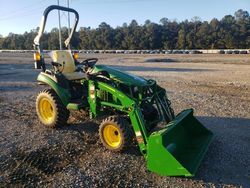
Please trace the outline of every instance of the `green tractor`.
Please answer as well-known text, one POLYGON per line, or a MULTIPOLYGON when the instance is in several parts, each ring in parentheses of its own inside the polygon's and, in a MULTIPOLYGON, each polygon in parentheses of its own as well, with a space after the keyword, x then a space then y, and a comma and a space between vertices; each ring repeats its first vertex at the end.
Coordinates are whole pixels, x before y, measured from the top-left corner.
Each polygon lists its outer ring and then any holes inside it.
POLYGON ((136 140, 138 144, 140 151, 147 161, 147 168, 151 171, 166 176, 194 176, 194 175, 214 135, 202 125, 193 115, 193 109, 187 109, 175 116, 169 99, 166 94, 166 90, 161 87, 153 80, 144 78, 126 73, 104 65, 96 65, 97 59, 93 58, 84 60, 80 62, 76 59, 76 54, 69 50, 57 50, 50 52, 52 57, 51 68, 47 69, 44 58, 44 54, 42 49, 39 44, 40 39, 43 33, 49 11, 56 10, 67 11, 75 14, 75 21, 68 38, 65 42, 66 48, 70 43, 73 35, 76 29, 79 17, 78 13, 74 9, 53 5, 47 8, 44 12, 39 32, 34 41, 34 46, 36 51, 34 55, 35 61, 35 69, 42 69, 37 79, 39 84, 47 85, 51 89, 45 89, 38 94, 36 102, 36 109, 38 117, 42 124, 52 128, 66 124, 70 114, 69 110, 83 110, 89 113, 89 118, 104 117, 99 129, 100 140, 106 148, 115 152, 124 150, 131 145, 132 140, 136 140))

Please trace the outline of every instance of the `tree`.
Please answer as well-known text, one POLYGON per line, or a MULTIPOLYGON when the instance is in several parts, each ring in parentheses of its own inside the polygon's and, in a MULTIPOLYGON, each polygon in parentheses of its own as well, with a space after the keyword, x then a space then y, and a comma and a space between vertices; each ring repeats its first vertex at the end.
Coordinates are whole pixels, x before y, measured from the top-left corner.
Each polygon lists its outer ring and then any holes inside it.
POLYGON ((48 35, 48 48, 51 50, 55 50, 60 48, 59 41, 59 30, 57 28, 53 28, 48 35))
POLYGON ((138 49, 138 45, 140 42, 141 32, 141 28, 138 24, 136 20, 132 20, 130 24, 127 27, 127 24, 125 24, 122 30, 123 30, 123 40, 121 44, 122 44, 122 49, 130 49, 130 50, 134 49, 138 49))
POLYGON ((234 17, 230 15, 227 15, 222 18, 221 23, 221 40, 223 40, 224 46, 226 48, 234 48, 235 45, 236 47, 236 35, 237 30, 236 25, 235 26, 236 21, 234 17))
POLYGON ((209 23, 205 21, 205 22, 202 23, 198 29, 196 36, 197 36, 196 47, 197 48, 204 49, 211 48, 211 38, 210 27, 209 23))
POLYGON ((234 14, 236 21, 243 21, 248 20, 249 22, 249 13, 248 12, 241 9, 237 10, 234 14))
POLYGON ((0 35, 0 49, 2 49, 2 47, 4 39, 2 35, 0 35))
POLYGON ((178 48, 181 49, 185 49, 186 45, 186 36, 185 29, 183 28, 181 28, 178 33, 178 48))
POLYGON ((91 33, 90 28, 87 28, 81 27, 79 31, 79 47, 82 49, 91 49, 91 44, 90 33, 90 31, 91 33))
POLYGON ((114 45, 114 31, 112 27, 111 29, 111 26, 104 22, 102 22, 96 30, 95 44, 98 50, 99 49, 112 49, 114 45))
POLYGON ((218 48, 218 42, 219 38, 218 33, 220 28, 220 24, 218 20, 215 18, 211 20, 210 23, 210 29, 211 45, 211 49, 218 48))
POLYGON ((241 9, 240 9, 234 13, 235 17, 237 30, 237 37, 238 41, 237 46, 240 46, 244 48, 249 48, 250 40, 249 41, 250 37, 250 17, 248 12, 241 9))

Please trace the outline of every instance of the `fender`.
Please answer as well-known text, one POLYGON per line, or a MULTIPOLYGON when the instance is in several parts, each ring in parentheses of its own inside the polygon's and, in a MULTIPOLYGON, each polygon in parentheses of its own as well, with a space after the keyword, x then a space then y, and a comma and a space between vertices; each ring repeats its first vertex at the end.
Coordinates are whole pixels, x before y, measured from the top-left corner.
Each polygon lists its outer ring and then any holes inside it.
POLYGON ((45 73, 42 72, 38 75, 37 80, 38 81, 44 83, 52 88, 57 94, 61 100, 64 105, 67 106, 70 101, 71 97, 71 95, 68 89, 64 88, 63 88, 57 84, 59 83, 56 82, 56 78, 51 77, 53 76, 48 75, 45 73))

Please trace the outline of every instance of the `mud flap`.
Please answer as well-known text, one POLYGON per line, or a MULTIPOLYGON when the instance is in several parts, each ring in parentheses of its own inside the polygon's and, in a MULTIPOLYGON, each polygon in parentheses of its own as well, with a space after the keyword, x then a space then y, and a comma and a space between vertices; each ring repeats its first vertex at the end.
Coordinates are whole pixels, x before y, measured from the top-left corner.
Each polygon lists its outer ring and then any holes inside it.
POLYGON ((211 142, 213 136, 212 132, 205 128, 193 115, 193 109, 188 109, 183 111, 172 121, 163 129, 159 131, 152 133, 149 137, 147 145, 147 168, 151 171, 164 176, 194 176, 205 154, 207 149, 211 142))

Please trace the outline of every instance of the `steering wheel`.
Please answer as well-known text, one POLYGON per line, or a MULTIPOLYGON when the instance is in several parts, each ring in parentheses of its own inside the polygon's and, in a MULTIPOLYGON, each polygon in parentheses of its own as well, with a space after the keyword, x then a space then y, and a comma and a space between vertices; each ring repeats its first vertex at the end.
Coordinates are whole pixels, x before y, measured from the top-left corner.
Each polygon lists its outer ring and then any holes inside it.
POLYGON ((85 60, 84 60, 79 64, 85 65, 85 69, 86 68, 92 67, 91 68, 95 65, 98 60, 97 58, 90 58, 85 60))

